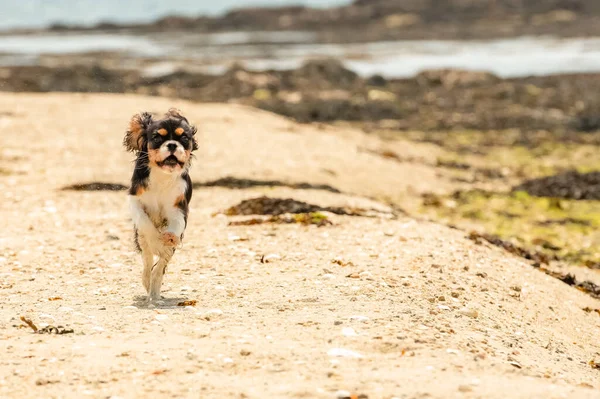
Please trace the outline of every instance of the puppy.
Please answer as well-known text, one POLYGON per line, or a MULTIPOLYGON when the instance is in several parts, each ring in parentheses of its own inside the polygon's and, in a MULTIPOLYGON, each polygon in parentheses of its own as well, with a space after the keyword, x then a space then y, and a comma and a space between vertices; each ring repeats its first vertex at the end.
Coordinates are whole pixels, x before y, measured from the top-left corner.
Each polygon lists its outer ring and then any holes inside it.
POLYGON ((160 292, 164 273, 177 247, 182 241, 188 218, 188 207, 192 197, 192 184, 188 172, 191 165, 192 152, 198 148, 195 137, 196 129, 177 109, 170 109, 163 119, 156 120, 148 113, 135 114, 131 120, 123 142, 126 149, 136 154, 135 167, 132 178, 129 193, 130 208, 134 225, 134 237, 136 247, 141 254, 143 262, 142 283, 148 293, 148 303, 160 300, 160 292))

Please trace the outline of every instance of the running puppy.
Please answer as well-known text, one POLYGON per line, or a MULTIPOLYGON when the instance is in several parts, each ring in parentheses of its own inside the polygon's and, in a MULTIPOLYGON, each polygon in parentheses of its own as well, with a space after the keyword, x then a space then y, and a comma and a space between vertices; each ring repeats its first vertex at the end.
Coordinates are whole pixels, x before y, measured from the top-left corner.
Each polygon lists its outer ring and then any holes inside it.
POLYGON ((144 267, 141 281, 149 295, 148 302, 160 300, 160 291, 164 274, 177 246, 181 243, 187 223, 188 206, 192 197, 192 185, 188 171, 190 167, 193 151, 198 148, 195 138, 196 129, 177 109, 170 109, 163 119, 154 120, 151 114, 145 113, 134 115, 131 120, 123 142, 126 149, 136 154, 135 168, 132 177, 129 197, 135 233, 135 245, 141 253, 144 267), (155 255, 158 259, 155 263, 155 255))

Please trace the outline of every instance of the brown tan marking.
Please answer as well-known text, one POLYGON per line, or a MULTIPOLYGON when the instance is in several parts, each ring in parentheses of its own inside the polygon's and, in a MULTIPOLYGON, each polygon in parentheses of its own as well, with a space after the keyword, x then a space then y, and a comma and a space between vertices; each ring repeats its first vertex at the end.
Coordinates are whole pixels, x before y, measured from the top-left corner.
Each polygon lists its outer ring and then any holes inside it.
POLYGON ((148 149, 148 154, 149 164, 152 165, 156 165, 158 161, 159 162, 163 160, 159 159, 160 150, 158 149, 148 149))
POLYGON ((175 207, 179 207, 181 203, 183 203, 185 200, 185 196, 186 195, 182 194, 176 198, 174 205, 175 207))
POLYGON ((175 130, 175 134, 180 136, 184 133, 184 129, 180 127, 176 129, 175 130))
POLYGON ((140 196, 145 192, 145 188, 141 185, 137 187, 136 192, 136 196, 140 196))
POLYGON ((157 131, 159 135, 164 136, 165 136, 169 133, 168 132, 166 129, 162 128, 157 131))

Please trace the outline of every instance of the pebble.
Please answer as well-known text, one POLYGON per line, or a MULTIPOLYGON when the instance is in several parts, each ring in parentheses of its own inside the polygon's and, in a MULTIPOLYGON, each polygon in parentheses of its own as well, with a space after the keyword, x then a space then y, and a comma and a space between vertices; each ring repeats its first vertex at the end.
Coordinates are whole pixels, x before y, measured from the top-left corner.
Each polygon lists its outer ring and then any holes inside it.
POLYGON ((341 357, 359 359, 364 357, 364 356, 357 352, 348 349, 340 348, 331 348, 327 353, 329 356, 334 357, 341 357))
POLYGON ((281 259, 281 256, 277 254, 267 254, 263 259, 264 262, 267 263, 271 262, 275 260, 281 259))
POLYGON ((370 318, 366 316, 356 315, 352 316, 350 316, 350 320, 362 322, 366 322, 370 320, 370 318))
POLYGON ((458 390, 461 392, 470 392, 472 391, 472 387, 468 385, 459 385, 458 390))
POLYGON ((359 273, 360 278, 372 278, 372 273, 368 271, 363 271, 359 273))
POLYGON ((479 314, 479 313, 476 309, 470 308, 464 308, 459 311, 460 314, 473 318, 478 318, 479 314))
POLYGON ((167 320, 169 318, 168 315, 162 314, 157 314, 155 317, 155 319, 160 321, 164 320, 167 320))
POLYGON ((347 337, 351 337, 358 336, 358 335, 354 329, 349 327, 347 327, 342 329, 342 335, 347 337))
POLYGON ((203 315, 208 316, 216 316, 223 315, 223 311, 219 309, 212 309, 208 311, 203 315))
POLYGON ((342 390, 338 390, 335 394, 336 398, 339 399, 346 399, 351 397, 351 393, 348 391, 342 390))

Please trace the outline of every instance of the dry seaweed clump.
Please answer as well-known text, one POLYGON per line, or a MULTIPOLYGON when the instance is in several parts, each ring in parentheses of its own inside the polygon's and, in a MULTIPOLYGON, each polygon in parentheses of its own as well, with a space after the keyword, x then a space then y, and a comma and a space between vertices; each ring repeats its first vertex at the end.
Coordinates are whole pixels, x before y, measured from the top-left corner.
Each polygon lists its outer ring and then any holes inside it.
POLYGON ((200 183, 194 183, 192 188, 215 187, 223 187, 233 189, 246 189, 256 187, 287 187, 295 189, 312 190, 322 190, 334 193, 341 193, 341 191, 327 184, 313 184, 304 182, 300 183, 290 183, 277 180, 260 180, 240 178, 230 176, 211 181, 200 183))
POLYGON ((540 252, 529 251, 507 240, 503 240, 497 236, 489 234, 474 232, 469 233, 469 239, 479 244, 486 242, 498 247, 502 248, 508 252, 523 258, 534 261, 536 265, 547 264, 556 258, 540 252))
POLYGON ((292 224, 315 225, 319 227, 325 226, 333 224, 325 214, 318 212, 310 212, 312 213, 289 214, 271 216, 267 218, 254 218, 246 220, 236 221, 229 222, 229 226, 249 226, 263 224, 292 224))
POLYGON ((580 173, 576 171, 570 171, 568 172, 546 177, 534 179, 526 181, 513 189, 516 191, 524 191, 533 196, 540 197, 548 197, 581 200, 600 200, 600 172, 580 173))
POLYGON ((94 182, 89 183, 85 183, 75 184, 68 186, 62 188, 62 190, 67 191, 122 191, 127 190, 127 186, 120 184, 116 183, 94 182))
POLYGON ((237 205, 231 207, 225 211, 226 216, 255 215, 268 215, 277 216, 287 214, 317 214, 320 212, 327 212, 339 215, 360 216, 369 216, 369 211, 363 209, 359 209, 342 207, 325 207, 307 203, 289 198, 286 199, 274 198, 263 196, 261 197, 245 200, 237 205))
MULTIPOLYGON (((579 281, 573 274, 565 274, 550 270, 541 265, 548 265, 553 260, 557 260, 556 257, 551 257, 543 253, 529 251, 510 242, 499 238, 499 237, 487 234, 482 234, 475 232, 471 232, 468 238, 479 244, 486 242, 503 249, 513 254, 524 258, 533 261, 533 266, 546 274, 559 280, 570 286, 574 287, 583 292, 595 298, 600 298, 600 286, 593 282, 588 280, 584 281, 579 281)), ((599 311, 586 308, 586 312, 599 311)))

